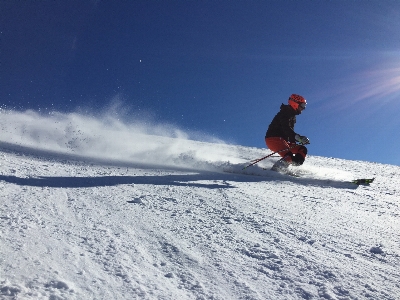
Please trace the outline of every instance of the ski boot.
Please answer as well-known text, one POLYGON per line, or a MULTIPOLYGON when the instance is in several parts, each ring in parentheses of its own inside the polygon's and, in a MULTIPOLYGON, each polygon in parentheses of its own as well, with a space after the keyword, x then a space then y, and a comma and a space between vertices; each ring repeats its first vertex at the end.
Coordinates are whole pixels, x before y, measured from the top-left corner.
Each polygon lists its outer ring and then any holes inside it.
POLYGON ((272 171, 276 171, 282 173, 286 173, 288 168, 290 164, 291 163, 287 162, 286 157, 283 157, 274 164, 271 169, 272 171))

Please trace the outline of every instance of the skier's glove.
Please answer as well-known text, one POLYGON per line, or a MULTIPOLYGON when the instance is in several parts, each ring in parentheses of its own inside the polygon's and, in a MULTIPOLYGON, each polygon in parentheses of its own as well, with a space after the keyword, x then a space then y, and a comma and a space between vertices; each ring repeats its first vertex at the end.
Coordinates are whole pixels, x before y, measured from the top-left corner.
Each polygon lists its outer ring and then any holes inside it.
POLYGON ((295 136, 295 140, 299 143, 305 145, 305 144, 309 144, 310 143, 309 139, 305 136, 301 136, 297 134, 295 136))

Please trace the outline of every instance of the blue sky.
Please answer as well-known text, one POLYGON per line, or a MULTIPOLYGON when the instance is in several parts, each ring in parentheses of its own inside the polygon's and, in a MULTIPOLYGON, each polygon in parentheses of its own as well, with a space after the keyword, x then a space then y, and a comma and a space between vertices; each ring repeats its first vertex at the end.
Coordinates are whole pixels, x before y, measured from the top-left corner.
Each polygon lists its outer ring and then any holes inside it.
POLYGON ((45 113, 49 111, 71 112, 78 111, 92 113, 106 109, 118 99, 120 109, 127 121, 146 116, 154 122, 171 123, 184 130, 201 131, 235 144, 263 148, 266 129, 282 103, 286 103, 290 93, 302 94, 308 101, 307 109, 298 118, 295 131, 310 138, 309 154, 313 155, 387 163, 400 165, 398 152, 400 120, 400 1, 150 1, 108 1, 72 0, 68 1, 0 1, 0 41, 1 45, 0 96, 2 106, 19 110, 33 109, 45 113))

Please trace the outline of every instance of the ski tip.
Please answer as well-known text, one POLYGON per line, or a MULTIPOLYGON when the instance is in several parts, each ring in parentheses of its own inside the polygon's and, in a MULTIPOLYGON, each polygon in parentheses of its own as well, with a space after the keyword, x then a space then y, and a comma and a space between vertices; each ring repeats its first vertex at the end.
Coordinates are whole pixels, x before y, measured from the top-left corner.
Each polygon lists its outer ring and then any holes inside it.
POLYGON ((373 182, 374 182, 375 178, 371 178, 365 179, 367 178, 363 178, 361 179, 357 179, 350 181, 353 183, 359 185, 368 185, 373 182))

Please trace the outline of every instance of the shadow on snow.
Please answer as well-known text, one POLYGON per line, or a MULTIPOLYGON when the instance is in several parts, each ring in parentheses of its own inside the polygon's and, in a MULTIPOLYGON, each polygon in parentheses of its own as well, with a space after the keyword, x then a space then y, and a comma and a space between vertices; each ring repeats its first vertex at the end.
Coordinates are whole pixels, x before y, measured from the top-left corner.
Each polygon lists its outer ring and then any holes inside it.
POLYGON ((182 186, 213 189, 226 188, 236 188, 235 183, 245 182, 252 183, 250 182, 258 183, 275 181, 276 182, 289 181, 296 184, 313 186, 355 189, 357 185, 345 182, 337 181, 330 181, 306 178, 293 178, 286 176, 281 176, 271 177, 221 173, 211 172, 205 172, 199 173, 179 175, 118 176, 81 177, 38 177, 22 178, 11 175, 0 175, 0 181, 25 186, 64 188, 80 188, 101 187, 122 185, 137 184, 165 185, 172 186, 182 186))

